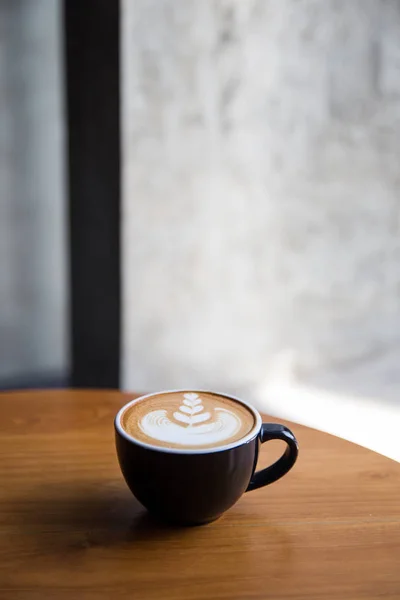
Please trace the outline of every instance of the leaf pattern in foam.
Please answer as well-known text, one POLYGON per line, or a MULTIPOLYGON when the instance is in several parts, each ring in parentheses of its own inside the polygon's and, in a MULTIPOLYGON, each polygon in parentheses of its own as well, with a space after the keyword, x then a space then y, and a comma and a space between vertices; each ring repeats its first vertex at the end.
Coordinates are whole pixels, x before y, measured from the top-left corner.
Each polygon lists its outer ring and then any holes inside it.
POLYGON ((199 424, 209 419, 212 415, 208 412, 203 412, 204 408, 201 399, 196 393, 185 393, 183 403, 179 408, 180 409, 172 414, 177 421, 187 424, 189 426, 199 424))

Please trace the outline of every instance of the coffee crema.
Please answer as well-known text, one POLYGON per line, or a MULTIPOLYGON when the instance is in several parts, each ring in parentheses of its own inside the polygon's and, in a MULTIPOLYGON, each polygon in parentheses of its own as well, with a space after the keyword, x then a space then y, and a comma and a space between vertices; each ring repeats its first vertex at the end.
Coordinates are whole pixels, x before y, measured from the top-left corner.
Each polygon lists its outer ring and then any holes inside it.
POLYGON ((187 449, 201 449, 222 446, 238 441, 249 433, 255 424, 255 416, 246 406, 239 402, 221 395, 204 392, 169 392, 140 399, 128 407, 121 415, 121 426, 128 434, 139 441, 153 445, 164 447, 187 449))

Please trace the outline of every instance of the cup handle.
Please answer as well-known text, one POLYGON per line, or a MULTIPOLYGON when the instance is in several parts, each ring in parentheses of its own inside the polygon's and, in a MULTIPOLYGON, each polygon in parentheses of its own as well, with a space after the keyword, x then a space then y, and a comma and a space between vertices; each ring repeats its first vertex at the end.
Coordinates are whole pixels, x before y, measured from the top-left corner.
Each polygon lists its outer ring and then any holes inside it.
POLYGON ((252 478, 246 491, 251 491, 270 484, 276 481, 285 475, 293 466, 296 461, 298 454, 298 443, 293 433, 285 426, 277 424, 263 423, 260 432, 260 442, 262 443, 276 439, 286 442, 287 447, 284 453, 275 463, 268 467, 254 473, 252 478))

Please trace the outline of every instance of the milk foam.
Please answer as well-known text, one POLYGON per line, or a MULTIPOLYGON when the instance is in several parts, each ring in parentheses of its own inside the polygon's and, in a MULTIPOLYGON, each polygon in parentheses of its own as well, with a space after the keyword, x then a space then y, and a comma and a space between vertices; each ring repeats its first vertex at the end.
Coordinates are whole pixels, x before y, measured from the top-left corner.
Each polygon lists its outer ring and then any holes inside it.
POLYGON ((199 446, 220 443, 231 438, 241 429, 242 423, 241 417, 224 407, 216 407, 206 412, 201 397, 196 393, 183 393, 182 402, 178 409, 173 412, 163 409, 159 409, 148 412, 139 420, 138 425, 141 431, 149 437, 162 442, 186 446, 199 446))

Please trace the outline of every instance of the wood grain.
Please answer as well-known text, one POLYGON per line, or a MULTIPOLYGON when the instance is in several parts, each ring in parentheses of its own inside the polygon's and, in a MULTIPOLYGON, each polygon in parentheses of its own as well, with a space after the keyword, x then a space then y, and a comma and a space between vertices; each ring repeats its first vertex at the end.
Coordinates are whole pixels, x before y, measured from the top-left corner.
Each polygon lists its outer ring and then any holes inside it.
MULTIPOLYGON (((93 600, 126 598, 183 600, 252 599, 357 599, 400 599, 400 465, 372 452, 334 437, 292 424, 300 445, 299 460, 292 472, 275 485, 247 494, 219 521, 203 527, 178 529, 155 523, 135 500, 125 486, 115 456, 112 420, 118 408, 132 396, 110 391, 48 391, 0 394, 0 469, 2 486, 0 492, 0 600, 76 599, 93 600)), ((267 465, 281 449, 277 442, 262 446, 261 465, 267 465)))

